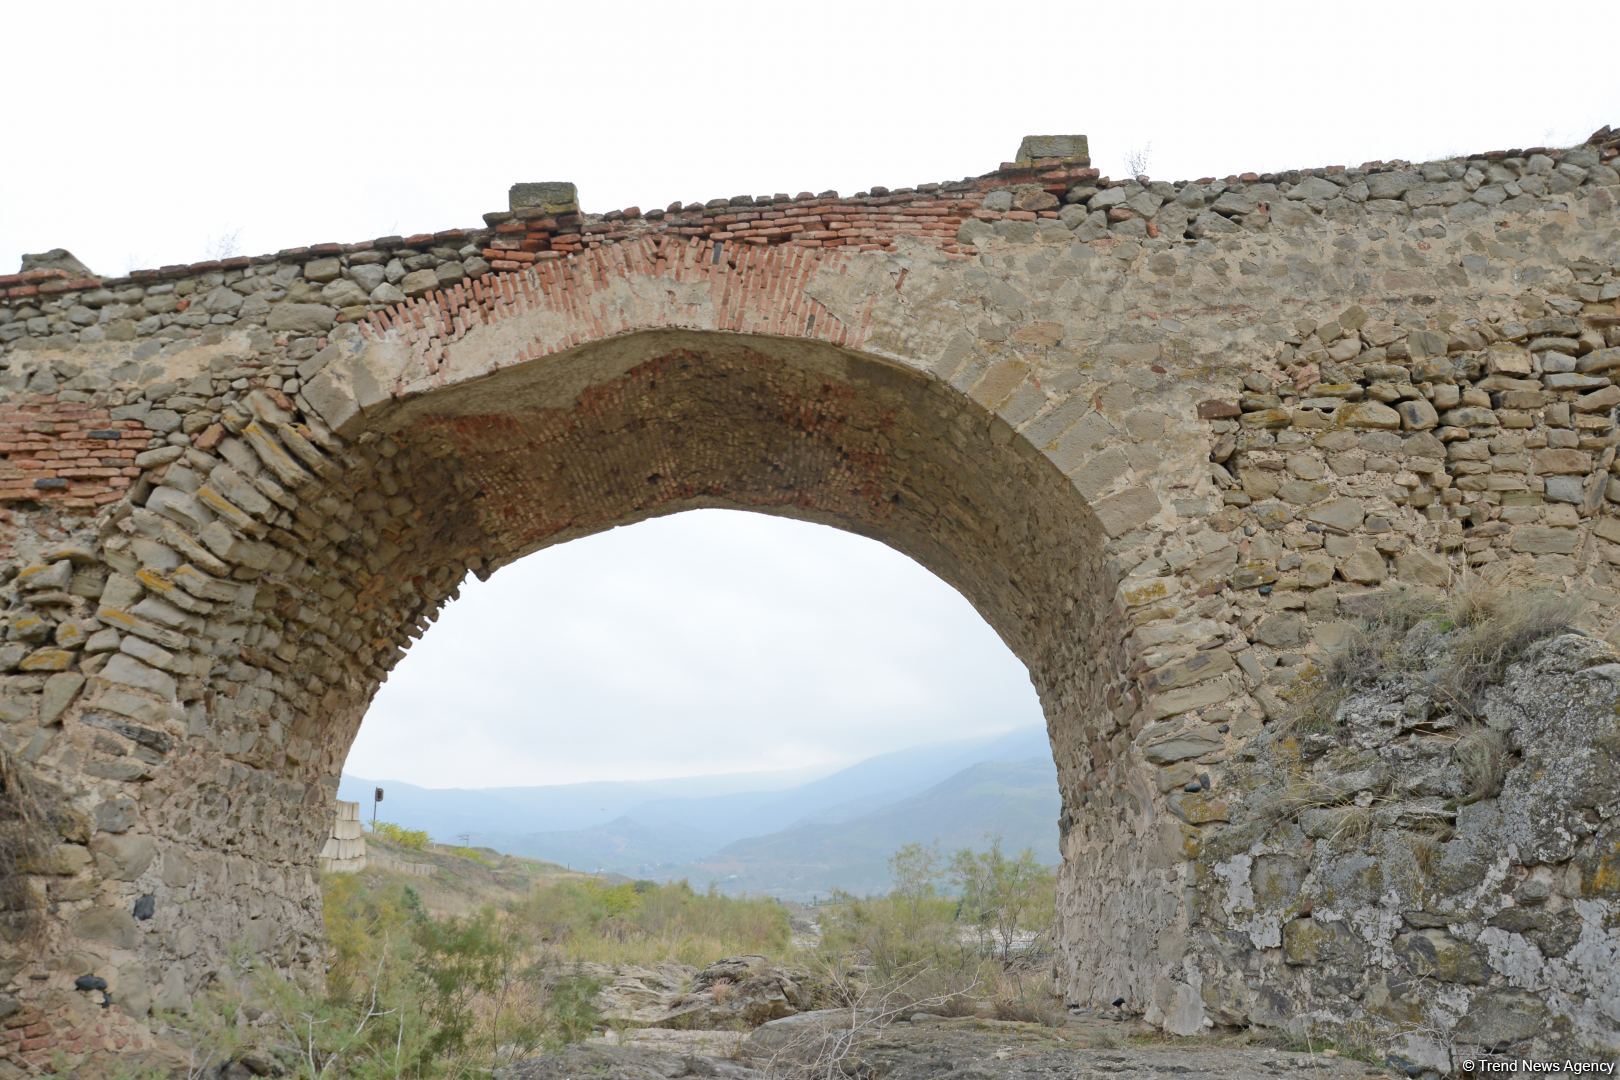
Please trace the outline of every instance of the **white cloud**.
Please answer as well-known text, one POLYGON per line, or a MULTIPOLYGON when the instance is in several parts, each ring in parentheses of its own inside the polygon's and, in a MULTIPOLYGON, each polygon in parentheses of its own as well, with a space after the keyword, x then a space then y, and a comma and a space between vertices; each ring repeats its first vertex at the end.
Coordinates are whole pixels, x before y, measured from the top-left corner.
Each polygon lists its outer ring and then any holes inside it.
POLYGON ((1099 168, 1120 176, 1128 153, 1151 144, 1149 172, 1170 179, 1575 141, 1620 114, 1620 68, 1590 50, 1591 34, 1614 20, 1610 0, 1573 0, 1534 16, 1509 2, 1313 4, 1282 0, 1212 7, 1206 3, 1094 4, 1035 0, 1007 9, 974 2, 714 0, 477 5, 398 0, 385 6, 305 0, 265 5, 87 0, 72 5, 24 4, 7 11, 5 79, 29 104, 9 131, 0 176, 0 272, 13 268, 20 252, 65 245, 100 272, 200 259, 218 236, 238 228, 242 253, 479 224, 483 211, 504 209, 506 187, 517 180, 574 179, 588 210, 787 191, 899 186, 987 172, 1012 155, 1022 134, 1086 132, 1099 168))
POLYGON ((923 742, 981 734, 1041 721, 1026 671, 961 596, 914 562, 878 543, 818 525, 717 509, 661 518, 543 550, 497 573, 487 582, 470 581, 381 689, 350 756, 349 771, 439 786, 483 786, 755 770, 831 763, 923 742))

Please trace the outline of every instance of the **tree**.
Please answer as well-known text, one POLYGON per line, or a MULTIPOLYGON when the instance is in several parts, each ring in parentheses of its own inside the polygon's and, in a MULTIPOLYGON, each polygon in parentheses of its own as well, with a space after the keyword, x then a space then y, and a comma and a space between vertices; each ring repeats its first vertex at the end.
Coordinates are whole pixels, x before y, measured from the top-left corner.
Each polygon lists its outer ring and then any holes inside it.
POLYGON ((977 929, 982 947, 991 947, 1003 963, 1008 961, 1020 930, 1035 928, 1030 925, 1040 918, 1049 924, 1053 880, 1051 872, 1039 864, 1032 850, 1027 848, 1012 860, 1004 856, 999 838, 993 838, 987 851, 977 853, 969 849, 959 850, 952 859, 951 874, 960 891, 962 917, 977 929))
POLYGON ((894 886, 892 894, 901 901, 910 924, 915 928, 925 916, 925 904, 937 896, 937 884, 941 875, 941 856, 937 847, 911 843, 897 849, 888 862, 894 886))

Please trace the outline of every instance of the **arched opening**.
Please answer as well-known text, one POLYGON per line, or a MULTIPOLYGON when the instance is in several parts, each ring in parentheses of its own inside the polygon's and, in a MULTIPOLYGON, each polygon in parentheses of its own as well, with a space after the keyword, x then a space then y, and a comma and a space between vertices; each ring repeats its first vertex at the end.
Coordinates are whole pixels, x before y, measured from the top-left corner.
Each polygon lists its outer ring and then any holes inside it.
POLYGON ((801 518, 868 536, 905 553, 959 591, 1028 668, 1045 713, 1065 804, 1062 822, 1064 857, 1086 872, 1065 874, 1060 909, 1066 944, 1061 979, 1076 999, 1128 992, 1143 1001, 1160 966, 1155 928, 1178 922, 1179 904, 1156 825, 1155 790, 1123 754, 1135 716, 1102 528, 1072 484, 1003 420, 945 383, 899 364, 824 343, 734 334, 657 331, 635 333, 452 381, 365 413, 360 443, 366 475, 344 480, 362 495, 337 506, 349 536, 377 536, 357 574, 336 589, 319 553, 309 556, 315 594, 348 592, 354 602, 331 609, 341 648, 327 656, 321 707, 296 710, 323 720, 308 730, 308 779, 328 793, 377 682, 469 569, 480 577, 535 550, 619 525, 698 507, 731 507, 801 518))
POLYGON ((993 833, 1013 857, 1027 846, 1044 865, 1057 861, 1058 791, 1040 706, 1024 668, 959 594, 910 560, 882 544, 824 526, 749 512, 704 509, 663 517, 538 551, 481 582, 472 579, 378 690, 347 759, 338 798, 369 806, 376 786, 387 788, 378 819, 427 832, 438 842, 468 843, 576 868, 806 903, 841 890, 865 896, 890 890, 888 858, 906 842, 982 850, 993 833))
POLYGON ((378 690, 344 771, 428 782, 438 787, 498 787, 792 769, 830 770, 851 760, 839 747, 876 755, 918 743, 1001 733, 1044 721, 1024 668, 958 594, 893 549, 839 530, 747 511, 686 511, 536 552, 482 582, 472 579, 378 690), (466 748, 421 753, 453 715, 466 748))

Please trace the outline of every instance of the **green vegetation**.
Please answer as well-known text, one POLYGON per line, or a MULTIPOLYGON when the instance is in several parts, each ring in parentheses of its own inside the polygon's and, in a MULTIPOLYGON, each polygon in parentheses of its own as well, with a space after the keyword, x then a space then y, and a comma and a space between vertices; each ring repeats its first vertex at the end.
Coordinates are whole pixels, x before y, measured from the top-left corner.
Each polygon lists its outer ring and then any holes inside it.
POLYGON ((518 902, 487 904, 465 916, 433 917, 412 885, 380 875, 326 875, 323 885, 328 954, 324 994, 268 971, 259 958, 243 950, 189 1015, 170 1019, 205 1058, 228 1061, 252 1050, 274 1059, 294 1077, 467 1077, 485 1074, 501 1060, 587 1037, 603 1023, 595 1001, 600 984, 571 973, 570 964, 587 960, 618 964, 678 961, 699 965, 742 953, 785 954, 789 946, 788 913, 773 900, 739 900, 694 892, 687 884, 660 885, 650 882, 612 884, 584 877, 542 885, 518 902))
POLYGON ((790 946, 790 926, 786 908, 772 899, 732 899, 713 892, 699 893, 683 882, 667 885, 644 881, 613 884, 585 877, 541 887, 512 908, 512 917, 552 950, 558 961, 570 962, 590 961, 608 964, 650 964, 673 960, 699 967, 728 956, 751 954, 782 957, 790 946))
POLYGON ((1012 950, 1022 931, 1043 932, 1052 925, 1055 915, 1055 874, 1037 862, 1033 852, 1027 849, 1014 859, 1005 858, 997 839, 987 851, 979 853, 966 849, 957 852, 951 862, 951 874, 961 890, 961 914, 977 933, 982 951, 992 951, 1005 963, 1011 960, 1012 950))
POLYGON ((812 962, 837 999, 832 1004, 854 1006, 873 997, 924 1004, 943 1012, 966 1012, 989 1008, 997 1018, 1043 1021, 1054 1020, 1062 1004, 1051 996, 1045 971, 1055 903, 1055 871, 1039 865, 1030 849, 1009 860, 997 840, 984 853, 963 848, 947 859, 936 850, 914 844, 901 848, 889 861, 895 887, 887 896, 872 899, 840 895, 821 913, 822 939, 812 962))
POLYGON ((423 851, 429 843, 429 833, 425 830, 413 830, 388 822, 376 822, 373 827, 373 834, 410 851, 423 851))
POLYGON ((299 1077, 458 1077, 483 1075, 502 1048, 532 1050, 557 1037, 545 1020, 548 988, 512 924, 492 908, 464 918, 435 919, 426 913, 411 886, 395 883, 372 887, 353 874, 325 879, 325 919, 330 951, 325 994, 264 969, 259 958, 244 951, 233 959, 214 990, 174 1023, 211 1060, 230 1060, 251 1051, 299 1077))
MULTIPOLYGON (((475 866, 460 852, 423 843, 428 856, 441 855, 434 879, 407 878, 384 871, 327 875, 322 884, 328 949, 324 990, 270 972, 260 955, 242 949, 223 969, 215 986, 183 1017, 168 1018, 202 1063, 257 1057, 294 1077, 447 1078, 482 1076, 501 1063, 591 1036, 605 1025, 598 999, 602 984, 581 974, 581 965, 631 966, 679 962, 700 968, 723 958, 753 954, 811 970, 818 1006, 855 1006, 870 1014, 919 1007, 951 1012, 985 1012, 1008 1019, 1050 1019, 1059 1008, 1046 989, 1044 946, 1052 917, 1054 876, 1028 851, 1009 859, 995 842, 986 852, 961 851, 948 858, 931 848, 909 845, 890 860, 897 886, 888 896, 869 899, 840 896, 819 910, 823 939, 814 947, 795 952, 787 907, 772 899, 734 899, 687 885, 605 880, 542 868, 514 869, 511 857, 482 852, 475 866), (516 897, 490 883, 489 901, 457 913, 433 914, 418 889, 460 863, 470 878, 491 877, 489 863, 526 884, 516 897)), ((410 850, 412 830, 378 826, 387 843, 410 850)))

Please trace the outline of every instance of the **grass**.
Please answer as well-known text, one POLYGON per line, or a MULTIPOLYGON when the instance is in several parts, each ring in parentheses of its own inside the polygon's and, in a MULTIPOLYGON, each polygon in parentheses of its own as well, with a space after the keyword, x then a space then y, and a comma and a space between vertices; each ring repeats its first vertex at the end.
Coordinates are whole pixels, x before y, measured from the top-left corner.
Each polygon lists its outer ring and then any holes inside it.
MULTIPOLYGON (((1484 691, 1502 681, 1508 667, 1538 641, 1572 629, 1581 604, 1571 595, 1545 592, 1515 593, 1473 577, 1445 595, 1410 589, 1393 589, 1380 596, 1363 613, 1343 643, 1328 653, 1319 669, 1299 683, 1292 697, 1297 706, 1290 727, 1301 734, 1332 730, 1335 712, 1348 694, 1381 678, 1422 675, 1438 699, 1463 718, 1475 718, 1484 691)), ((1474 785, 1488 791, 1494 770, 1501 768, 1502 751, 1485 736, 1474 736, 1458 755, 1466 767, 1477 772, 1474 785)))
POLYGON ((697 892, 684 882, 666 885, 644 882, 612 884, 591 877, 543 885, 511 908, 512 916, 563 961, 645 965, 674 961, 701 967, 723 957, 752 954, 783 957, 790 947, 791 931, 787 910, 774 900, 730 898, 711 892, 697 892))
POLYGON ((1453 701, 1473 705, 1485 688, 1500 682, 1508 666, 1537 641, 1571 629, 1581 606, 1574 596, 1536 591, 1520 597, 1485 585, 1474 578, 1457 591, 1450 607, 1459 630, 1449 650, 1449 665, 1440 684, 1453 701))
POLYGON ((1328 838, 1331 843, 1354 844, 1366 837, 1372 829, 1372 811, 1370 807, 1354 806, 1342 807, 1338 821, 1328 838))
POLYGON ((470 860, 486 867, 492 867, 498 865, 498 858, 493 856, 491 852, 479 848, 463 845, 440 845, 437 849, 449 855, 470 860))
POLYGON ((1471 723, 1459 737, 1453 749, 1453 753, 1463 772, 1466 790, 1460 802, 1468 804, 1494 797, 1501 791, 1510 760, 1510 750, 1504 733, 1481 724, 1471 723))

